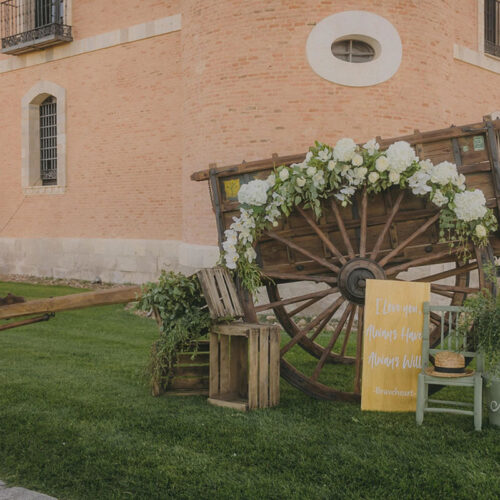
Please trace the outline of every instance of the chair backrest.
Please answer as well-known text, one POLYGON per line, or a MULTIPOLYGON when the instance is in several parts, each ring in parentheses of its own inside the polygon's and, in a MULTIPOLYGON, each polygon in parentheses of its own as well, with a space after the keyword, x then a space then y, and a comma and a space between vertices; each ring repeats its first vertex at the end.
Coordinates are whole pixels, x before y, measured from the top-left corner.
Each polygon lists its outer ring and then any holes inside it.
MULTIPOLYGON (((477 352, 471 351, 471 341, 469 332, 459 332, 458 328, 461 315, 466 309, 461 306, 452 306, 432 305, 428 302, 425 302, 423 307, 424 317, 423 339, 422 352, 422 371, 428 366, 429 360, 429 355, 434 355, 439 352, 444 351, 451 351, 460 353, 466 358, 473 358, 479 356, 477 352), (430 346, 431 325, 435 325, 435 328, 439 328, 440 335, 439 342, 433 347, 430 346)), ((480 363, 480 357, 477 362, 480 363)))
POLYGON ((230 317, 235 318, 243 318, 244 312, 232 277, 227 269, 220 267, 209 268, 201 269, 197 274, 203 293, 209 309, 211 318, 216 319, 226 318, 230 317))

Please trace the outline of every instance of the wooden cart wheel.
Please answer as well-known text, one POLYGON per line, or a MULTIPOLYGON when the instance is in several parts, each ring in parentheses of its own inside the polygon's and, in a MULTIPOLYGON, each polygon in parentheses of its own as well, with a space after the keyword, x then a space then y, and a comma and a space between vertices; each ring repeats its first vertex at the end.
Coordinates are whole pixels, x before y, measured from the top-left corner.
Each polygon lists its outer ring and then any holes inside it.
MULTIPOLYGON (((438 244, 435 252, 430 236, 427 246, 420 243, 430 229, 437 224, 440 214, 433 209, 426 216, 415 219, 415 230, 397 245, 387 248, 387 236, 396 221, 414 217, 414 212, 401 210, 404 196, 412 197, 410 193, 396 190, 397 196, 381 227, 380 218, 370 217, 366 189, 353 204, 353 217, 347 230, 339 208, 333 198, 328 201, 336 222, 335 230, 339 235, 335 243, 329 232, 301 207, 296 209, 309 228, 311 237, 319 239, 325 251, 322 255, 310 249, 315 245, 303 245, 282 233, 269 232, 263 237, 279 243, 295 254, 299 254, 314 265, 316 271, 309 273, 297 273, 269 271, 262 265, 263 274, 273 279, 266 284, 269 301, 256 307, 257 314, 272 309, 290 338, 281 348, 281 374, 290 384, 318 399, 356 401, 360 399, 361 387, 363 312, 366 279, 393 279, 431 283, 432 302, 438 297, 443 304, 461 305, 467 296, 491 285, 485 277, 484 265, 494 263, 491 248, 472 249, 472 258, 465 262, 460 261, 447 244, 438 244), (305 293, 302 289, 284 299, 280 293, 281 286, 296 283, 299 290, 306 282, 323 283, 322 289, 305 293), (351 370, 355 385, 352 390, 345 389, 336 376, 326 373, 329 368, 343 373, 349 368, 345 365, 354 365, 351 370), (315 313, 304 324, 296 319, 311 306, 315 306, 315 313), (298 363, 295 351, 299 347, 311 356, 307 363, 298 363), (447 263, 447 270, 436 272, 429 265, 447 263), (404 276, 411 267, 414 276, 404 276), (413 247, 413 257, 406 252, 413 247)), ((431 342, 439 340, 439 325, 431 333, 431 342)))

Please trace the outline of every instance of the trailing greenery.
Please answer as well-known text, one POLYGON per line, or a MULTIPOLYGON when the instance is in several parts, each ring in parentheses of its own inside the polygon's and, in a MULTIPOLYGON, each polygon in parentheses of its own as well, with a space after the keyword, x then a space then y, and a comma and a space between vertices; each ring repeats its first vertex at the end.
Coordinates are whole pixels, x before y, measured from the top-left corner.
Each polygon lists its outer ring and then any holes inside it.
MULTIPOLYGON (((362 412, 357 404, 314 400, 282 381, 279 407, 244 413, 208 405, 204 397, 151 398, 142 374, 149 346, 159 334, 155 324, 116 305, 57 313, 52 320, 0 333, 0 479, 13 486, 22 486, 65 500, 248 499, 434 499, 441 496, 455 500, 497 499, 500 487, 499 431, 485 423, 482 433, 474 432, 471 417, 461 415, 428 414, 422 427, 416 427, 414 413, 362 412)), ((48 297, 83 291, 62 287, 0 283, 0 296, 9 292, 29 298, 48 297)), ((352 365, 326 365, 324 382, 348 389, 352 386, 352 365)), ((299 348, 288 353, 294 366, 312 372, 318 361, 299 348)), ((447 388, 435 396, 451 400, 470 395, 464 388, 447 388)), ((355 354, 355 338, 350 340, 347 354, 355 354)), ((328 343, 329 336, 321 334, 319 342, 328 343)))
POLYGON ((483 356, 485 365, 485 371, 494 376, 500 376, 500 294, 496 297, 492 296, 488 290, 483 290, 481 293, 467 298, 464 304, 466 311, 459 326, 461 332, 467 331, 471 330, 473 345, 474 349, 481 352, 483 356))
POLYGON ((193 275, 188 277, 178 273, 162 271, 158 281, 146 283, 143 288, 143 294, 138 304, 138 308, 145 311, 153 311, 160 328, 160 337, 152 344, 149 368, 152 387, 165 388, 171 375, 176 359, 176 354, 191 343, 207 334, 210 324, 210 317, 197 276, 193 275))

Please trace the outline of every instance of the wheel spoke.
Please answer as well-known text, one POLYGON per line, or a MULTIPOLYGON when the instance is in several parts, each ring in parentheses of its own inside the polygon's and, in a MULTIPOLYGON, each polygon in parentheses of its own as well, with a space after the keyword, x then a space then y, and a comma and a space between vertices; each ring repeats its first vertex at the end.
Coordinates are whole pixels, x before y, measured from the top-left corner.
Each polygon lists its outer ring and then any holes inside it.
POLYGON ((440 252, 423 257, 411 260, 411 261, 395 266, 386 269, 387 276, 393 276, 410 268, 421 265, 428 264, 445 256, 451 255, 457 251, 447 249, 440 252))
POLYGON ((460 267, 457 267, 453 269, 431 275, 413 280, 411 281, 418 282, 427 282, 438 281, 452 276, 456 276, 460 275, 477 268, 477 263, 473 262, 475 263, 470 263, 460 267))
POLYGON ((323 367, 330 352, 341 333, 343 327, 354 306, 353 304, 349 304, 342 315, 331 338, 323 352, 322 356, 318 362, 314 371, 311 377, 311 380, 316 381, 323 367))
POLYGON ((416 238, 425 231, 440 218, 440 214, 439 212, 426 221, 418 230, 413 233, 387 255, 378 262, 381 267, 385 266, 390 260, 401 252, 405 248, 416 238))
POLYGON ((318 297, 310 300, 306 302, 300 306, 287 313, 289 317, 293 317, 294 316, 305 309, 306 309, 320 300, 321 300, 322 297, 318 297))
POLYGON ((363 190, 361 204, 361 214, 360 231, 359 254, 360 257, 365 257, 366 253, 366 248, 367 226, 367 190, 366 185, 363 190))
POLYGON ((362 365, 362 351, 363 329, 363 320, 364 306, 359 306, 358 311, 357 339, 356 354, 355 372, 354 393, 359 394, 361 393, 361 387, 362 365))
POLYGON ((469 294, 472 293, 476 293, 480 291, 480 288, 474 287, 467 287, 447 285, 437 284, 431 284, 431 292, 437 293, 438 292, 448 292, 465 293, 469 294))
POLYGON ((399 210, 402 200, 405 194, 405 191, 401 191, 399 195, 383 228, 381 233, 380 233, 375 245, 373 249, 370 258, 375 261, 377 257, 384 239, 390 227, 395 216, 399 210))
POLYGON ((340 268, 332 264, 325 259, 316 255, 309 251, 303 248, 292 241, 277 234, 272 232, 267 232, 266 235, 284 244, 290 248, 313 260, 324 267, 336 273, 340 272, 340 268))
POLYGON ((353 322, 355 317, 358 306, 355 306, 352 310, 349 318, 347 326, 345 331, 345 335, 342 347, 340 353, 341 356, 344 356, 346 351, 351 331, 352 331, 353 322))
POLYGON ((337 224, 342 237, 350 258, 354 258, 355 254, 345 227, 344 223, 337 205, 334 199, 331 199, 331 206, 333 211, 336 218, 337 224))
POLYGON ((316 329, 312 336, 308 338, 310 339, 308 340, 314 341, 323 330, 329 322, 335 313, 338 309, 337 307, 336 309, 332 311, 327 315, 316 329))
POLYGON ((264 311, 272 308, 296 303, 315 298, 318 298, 318 300, 328 295, 338 292, 338 288, 330 288, 325 290, 324 290, 286 299, 280 300, 266 304, 255 307, 255 311, 258 312, 264 311))
POLYGON ((324 318, 328 316, 332 311, 336 311, 345 300, 344 297, 341 296, 331 305, 321 313, 311 322, 297 332, 288 344, 283 347, 280 352, 281 356, 285 354, 298 342, 312 329, 317 325, 322 322, 324 318))
POLYGON ((292 281, 309 281, 333 284, 337 284, 337 279, 333 277, 318 275, 310 275, 295 273, 285 273, 270 271, 263 273, 263 276, 273 279, 278 279, 292 281))
POLYGON ((313 220, 306 214, 302 208, 296 207, 298 211, 316 233, 320 239, 324 242, 328 249, 335 255, 343 265, 347 262, 345 258, 339 250, 335 246, 331 241, 313 220))

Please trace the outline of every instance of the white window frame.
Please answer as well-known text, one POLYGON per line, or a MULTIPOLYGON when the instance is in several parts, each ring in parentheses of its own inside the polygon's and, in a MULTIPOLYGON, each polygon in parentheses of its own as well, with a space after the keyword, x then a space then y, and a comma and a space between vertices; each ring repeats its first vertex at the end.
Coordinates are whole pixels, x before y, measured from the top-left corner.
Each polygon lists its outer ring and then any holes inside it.
POLYGON ((22 135, 22 186, 24 194, 61 194, 65 192, 66 184, 66 89, 52 82, 40 81, 25 94, 22 100, 22 115, 21 119, 22 135), (40 119, 39 111, 40 105, 48 96, 54 96, 57 101, 57 185, 42 186, 40 173, 40 119))

